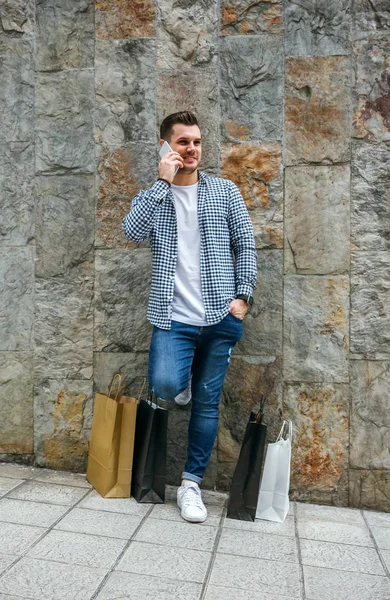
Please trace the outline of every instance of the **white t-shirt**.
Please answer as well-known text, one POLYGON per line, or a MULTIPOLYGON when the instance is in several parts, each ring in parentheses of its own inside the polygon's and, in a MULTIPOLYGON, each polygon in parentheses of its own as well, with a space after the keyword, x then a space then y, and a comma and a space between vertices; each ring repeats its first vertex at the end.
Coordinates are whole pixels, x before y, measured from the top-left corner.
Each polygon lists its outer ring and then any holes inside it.
POLYGON ((172 307, 172 319, 187 324, 199 326, 207 325, 201 287, 200 262, 200 233, 198 219, 198 200, 197 195, 198 183, 188 186, 181 186, 171 185, 171 190, 173 195, 176 212, 178 236, 178 253, 175 277, 175 283, 172 307))

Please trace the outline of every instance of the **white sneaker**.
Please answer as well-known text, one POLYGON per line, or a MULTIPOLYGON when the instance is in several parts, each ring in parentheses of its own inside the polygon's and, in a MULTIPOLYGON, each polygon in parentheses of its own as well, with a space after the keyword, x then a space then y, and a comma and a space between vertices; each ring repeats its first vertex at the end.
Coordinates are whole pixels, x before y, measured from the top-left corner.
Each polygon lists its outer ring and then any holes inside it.
POLYGON ((174 400, 177 405, 183 407, 187 406, 191 400, 191 384, 190 384, 187 389, 182 392, 175 397, 174 400))
POLYGON ((196 482, 185 480, 182 486, 179 487, 177 491, 177 503, 181 511, 181 517, 190 522, 204 522, 207 517, 207 511, 205 506, 202 501, 200 488, 196 482))

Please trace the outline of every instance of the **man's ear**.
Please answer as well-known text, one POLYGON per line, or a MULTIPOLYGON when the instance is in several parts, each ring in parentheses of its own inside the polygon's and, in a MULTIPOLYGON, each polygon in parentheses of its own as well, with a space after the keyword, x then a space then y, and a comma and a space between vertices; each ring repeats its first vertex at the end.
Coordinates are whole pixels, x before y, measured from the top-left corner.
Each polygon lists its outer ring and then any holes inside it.
POLYGON ((159 143, 161 148, 162 144, 163 145, 166 140, 162 139, 160 139, 159 143))

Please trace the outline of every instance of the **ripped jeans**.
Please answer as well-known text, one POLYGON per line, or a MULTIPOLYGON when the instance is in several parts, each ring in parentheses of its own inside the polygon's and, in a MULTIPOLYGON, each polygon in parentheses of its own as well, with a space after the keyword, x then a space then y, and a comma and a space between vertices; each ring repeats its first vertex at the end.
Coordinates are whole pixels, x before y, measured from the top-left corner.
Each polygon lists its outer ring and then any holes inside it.
POLYGON ((187 461, 181 477, 200 483, 208 464, 217 434, 220 397, 224 379, 233 349, 242 336, 243 330, 242 322, 230 313, 224 319, 215 325, 200 327, 172 321, 170 330, 164 330, 154 326, 149 353, 149 384, 153 393, 165 400, 172 400, 191 384, 192 405, 188 431, 187 461))

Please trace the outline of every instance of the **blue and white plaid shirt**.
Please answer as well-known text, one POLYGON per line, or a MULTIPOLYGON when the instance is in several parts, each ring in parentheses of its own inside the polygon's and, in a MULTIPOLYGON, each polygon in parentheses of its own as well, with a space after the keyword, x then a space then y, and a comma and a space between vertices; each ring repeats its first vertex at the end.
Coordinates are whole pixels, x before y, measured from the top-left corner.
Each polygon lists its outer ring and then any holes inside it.
MULTIPOLYGON (((244 201, 238 189, 233 182, 225 179, 207 176, 204 172, 199 172, 198 199, 198 217, 201 241, 201 253, 200 257, 201 283, 206 319, 209 325, 216 324, 228 314, 230 302, 239 294, 251 295, 256 285, 257 259, 252 224, 244 201)), ((149 238, 153 257, 152 282, 147 317, 152 324, 163 329, 170 329, 178 246, 177 223, 173 196, 169 187, 163 181, 158 181, 148 190, 142 190, 134 197, 129 214, 124 217, 122 225, 126 236, 133 241, 140 242, 149 238)))

